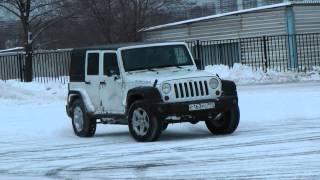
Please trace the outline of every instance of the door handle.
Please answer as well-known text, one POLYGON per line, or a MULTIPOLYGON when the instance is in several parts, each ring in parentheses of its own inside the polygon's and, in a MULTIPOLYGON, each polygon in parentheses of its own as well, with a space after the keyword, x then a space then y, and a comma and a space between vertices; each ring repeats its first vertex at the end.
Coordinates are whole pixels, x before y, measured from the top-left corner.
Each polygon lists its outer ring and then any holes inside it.
POLYGON ((85 84, 90 85, 92 83, 90 81, 86 81, 85 84))
POLYGON ((106 83, 107 82, 104 81, 100 82, 100 85, 106 85, 106 83))

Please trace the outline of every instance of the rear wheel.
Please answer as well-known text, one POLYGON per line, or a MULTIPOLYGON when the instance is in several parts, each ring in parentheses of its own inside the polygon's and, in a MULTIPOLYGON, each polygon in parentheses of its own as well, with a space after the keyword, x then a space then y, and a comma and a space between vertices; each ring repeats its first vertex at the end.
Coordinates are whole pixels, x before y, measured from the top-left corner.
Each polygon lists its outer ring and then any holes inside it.
POLYGON ((163 127, 163 122, 158 119, 156 115, 152 112, 148 105, 142 101, 138 101, 134 103, 133 103, 129 111, 129 130, 132 136, 136 141, 143 142, 150 142, 155 141, 160 137, 163 127))
POLYGON ((82 137, 93 137, 96 131, 96 120, 91 118, 88 116, 84 105, 82 100, 80 99, 76 99, 78 100, 75 100, 72 106, 72 124, 74 132, 77 136, 82 137))
POLYGON ((240 119, 240 111, 238 106, 228 111, 223 113, 221 116, 216 119, 212 120, 206 120, 205 122, 207 127, 211 133, 219 135, 227 134, 231 134, 237 129, 240 119))

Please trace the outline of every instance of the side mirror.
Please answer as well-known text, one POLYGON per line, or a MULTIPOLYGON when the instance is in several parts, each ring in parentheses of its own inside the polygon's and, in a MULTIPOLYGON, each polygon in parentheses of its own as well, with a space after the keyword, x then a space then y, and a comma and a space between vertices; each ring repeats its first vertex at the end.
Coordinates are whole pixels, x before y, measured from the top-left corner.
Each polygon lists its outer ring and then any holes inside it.
POLYGON ((114 79, 114 81, 116 81, 120 79, 120 75, 115 75, 117 74, 113 75, 114 79))
POLYGON ((120 72, 117 70, 112 69, 111 71, 110 69, 110 76, 114 78, 114 81, 118 80, 119 78, 120 80, 120 72))
POLYGON ((107 75, 108 77, 112 77, 117 75, 118 77, 120 75, 119 71, 112 69, 111 69, 107 71, 107 75))
POLYGON ((197 67, 198 70, 201 70, 202 69, 201 64, 201 60, 199 59, 195 59, 195 63, 197 67))

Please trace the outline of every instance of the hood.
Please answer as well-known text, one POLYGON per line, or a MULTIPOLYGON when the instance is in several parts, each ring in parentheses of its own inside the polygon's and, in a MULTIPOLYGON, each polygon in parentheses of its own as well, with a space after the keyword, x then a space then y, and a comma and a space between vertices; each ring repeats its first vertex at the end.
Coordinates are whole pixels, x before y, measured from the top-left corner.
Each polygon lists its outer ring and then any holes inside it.
POLYGON ((187 79, 203 77, 212 77, 217 75, 204 71, 197 70, 190 68, 185 68, 181 69, 175 68, 171 68, 169 69, 154 71, 141 71, 137 72, 127 73, 126 77, 126 81, 132 83, 134 83, 153 84, 157 79, 159 84, 163 82, 172 80, 181 79, 187 79))

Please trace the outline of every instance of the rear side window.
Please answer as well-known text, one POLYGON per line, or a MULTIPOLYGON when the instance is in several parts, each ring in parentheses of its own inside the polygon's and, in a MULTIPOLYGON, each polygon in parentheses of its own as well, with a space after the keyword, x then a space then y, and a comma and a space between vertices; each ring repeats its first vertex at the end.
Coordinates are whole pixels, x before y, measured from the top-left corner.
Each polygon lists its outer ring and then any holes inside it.
POLYGON ((99 53, 88 53, 88 62, 87 71, 87 75, 99 75, 99 53))
POLYGON ((70 80, 72 82, 81 82, 85 81, 85 61, 86 55, 85 51, 81 50, 74 50, 71 54, 71 59, 70 72, 69 70, 70 80))
POLYGON ((114 53, 105 53, 104 56, 104 75, 109 76, 116 75, 120 75, 118 64, 117 57, 118 56, 114 53))

